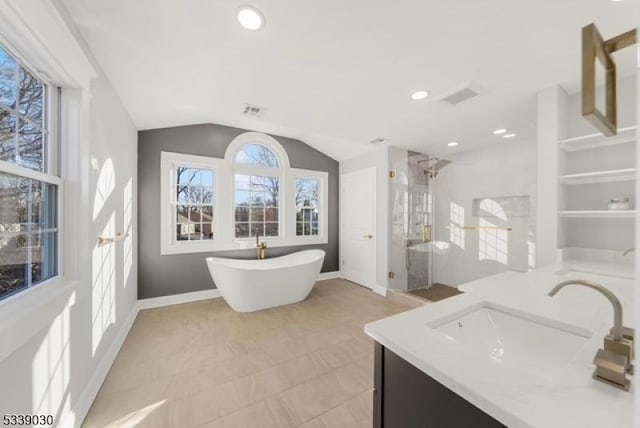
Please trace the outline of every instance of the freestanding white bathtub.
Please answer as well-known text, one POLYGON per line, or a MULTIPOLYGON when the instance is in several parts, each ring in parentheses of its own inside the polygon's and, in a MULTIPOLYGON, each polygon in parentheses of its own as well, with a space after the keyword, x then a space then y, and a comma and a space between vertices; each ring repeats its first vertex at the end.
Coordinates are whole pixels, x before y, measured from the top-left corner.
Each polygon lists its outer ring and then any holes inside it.
POLYGON ((210 257, 206 259, 211 276, 225 301, 235 310, 239 312, 251 312, 278 306, 295 303, 303 300, 308 296, 318 277, 325 255, 324 250, 307 250, 279 257, 261 260, 246 260, 210 257))

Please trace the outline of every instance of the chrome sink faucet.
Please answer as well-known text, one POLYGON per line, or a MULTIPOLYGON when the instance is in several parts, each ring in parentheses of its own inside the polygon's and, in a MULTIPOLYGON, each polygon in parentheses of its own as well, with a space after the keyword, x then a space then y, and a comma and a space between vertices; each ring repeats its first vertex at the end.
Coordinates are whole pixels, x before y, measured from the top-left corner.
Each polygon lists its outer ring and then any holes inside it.
POLYGON ((614 322, 611 332, 604 337, 604 348, 597 351, 594 361, 596 368, 593 375, 595 379, 625 390, 629 389, 630 383, 625 374, 633 374, 633 350, 634 330, 623 326, 623 311, 621 303, 615 294, 601 284, 586 280, 567 280, 559 283, 547 294, 553 298, 563 287, 570 285, 581 285, 596 290, 607 298, 613 306, 614 322))

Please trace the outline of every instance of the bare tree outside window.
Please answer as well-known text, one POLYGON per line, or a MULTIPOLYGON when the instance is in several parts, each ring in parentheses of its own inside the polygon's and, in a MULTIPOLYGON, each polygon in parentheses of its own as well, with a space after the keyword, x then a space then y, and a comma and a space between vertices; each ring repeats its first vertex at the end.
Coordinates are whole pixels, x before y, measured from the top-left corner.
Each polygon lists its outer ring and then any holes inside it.
POLYGON ((296 181, 296 236, 308 236, 319 235, 319 180, 310 178, 298 178, 296 181))
POLYGON ((214 239, 214 208, 215 170, 184 167, 176 167, 176 218, 175 225, 177 241, 198 241, 214 239))
POLYGON ((45 160, 43 150, 46 131, 44 124, 45 85, 20 65, 5 51, 0 48, 0 160, 8 161, 27 168, 39 171, 45 171, 45 160))
POLYGON ((242 165, 247 165, 274 168, 279 168, 280 165, 276 156, 269 148, 259 144, 248 144, 241 149, 236 156, 235 163, 242 165))
POLYGON ((279 170, 280 164, 276 155, 268 148, 260 144, 247 144, 237 154, 235 160, 236 164, 274 170, 273 175, 259 175, 235 174, 235 238, 246 238, 255 237, 256 233, 268 237, 279 237, 279 207, 280 185, 279 170))
POLYGON ((24 169, 24 174, 0 171, 0 299, 56 275, 57 271, 57 187, 58 179, 47 172, 48 156, 46 148, 47 138, 45 111, 47 96, 47 87, 6 50, 0 47, 0 160, 24 169), (47 174, 49 182, 30 178, 29 169, 47 174))

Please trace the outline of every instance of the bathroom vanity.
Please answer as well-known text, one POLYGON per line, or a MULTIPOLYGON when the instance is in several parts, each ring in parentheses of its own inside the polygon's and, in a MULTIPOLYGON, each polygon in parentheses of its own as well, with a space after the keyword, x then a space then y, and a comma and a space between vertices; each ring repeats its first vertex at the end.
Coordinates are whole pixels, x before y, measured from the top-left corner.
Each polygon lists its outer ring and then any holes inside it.
POLYGON ((444 428, 472 427, 477 428, 497 428, 506 426, 487 414, 400 357, 377 342, 375 348, 374 397, 374 428, 392 427, 415 428, 433 427, 444 428))
POLYGON ((593 379, 593 360, 614 320, 610 302, 592 290, 580 287, 568 287, 552 299, 546 294, 559 282, 579 278, 603 284, 621 300, 624 310, 624 323, 629 326, 633 319, 632 304, 634 281, 623 277, 631 274, 632 270, 595 263, 578 263, 567 262, 526 273, 507 272, 460 286, 464 294, 365 325, 365 332, 375 340, 374 427, 517 427, 572 428, 601 427, 624 428, 633 426, 633 382, 630 393, 593 379))

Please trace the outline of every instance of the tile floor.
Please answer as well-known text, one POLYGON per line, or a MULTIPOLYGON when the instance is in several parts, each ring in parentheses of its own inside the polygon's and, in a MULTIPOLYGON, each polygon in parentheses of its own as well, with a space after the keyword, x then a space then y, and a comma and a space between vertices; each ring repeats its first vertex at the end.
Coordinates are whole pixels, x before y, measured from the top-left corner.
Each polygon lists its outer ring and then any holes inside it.
POLYGON ((84 423, 84 427, 243 427, 295 427, 314 428, 372 427, 373 343, 363 332, 363 324, 410 309, 344 280, 319 281, 306 301, 300 303, 248 314, 234 312, 222 298, 141 311, 136 320, 84 423))

